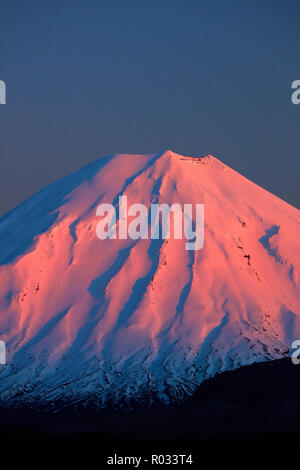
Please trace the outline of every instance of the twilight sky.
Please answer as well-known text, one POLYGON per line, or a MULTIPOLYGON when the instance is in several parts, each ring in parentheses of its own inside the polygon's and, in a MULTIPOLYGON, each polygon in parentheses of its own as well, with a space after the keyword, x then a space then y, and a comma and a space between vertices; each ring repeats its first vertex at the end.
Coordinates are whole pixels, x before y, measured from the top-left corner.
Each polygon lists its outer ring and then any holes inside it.
POLYGON ((265 188, 300 208, 299 176, 300 172, 300 106, 291 103, 291 82, 300 78, 300 0, 204 0, 138 0, 34 1, 0 0, 0 78, 7 84, 7 105, 0 105, 0 216, 42 187, 102 156, 114 153, 151 153, 167 149, 194 156, 210 153, 265 188))

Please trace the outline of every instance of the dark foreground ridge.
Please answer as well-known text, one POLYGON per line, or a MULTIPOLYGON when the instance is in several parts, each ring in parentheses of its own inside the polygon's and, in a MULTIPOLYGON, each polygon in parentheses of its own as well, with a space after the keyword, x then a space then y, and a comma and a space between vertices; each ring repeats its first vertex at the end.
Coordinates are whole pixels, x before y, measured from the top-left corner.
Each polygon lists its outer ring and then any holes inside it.
POLYGON ((77 452, 88 449, 96 451, 100 460, 117 451, 127 455, 138 455, 142 453, 146 455, 150 452, 177 452, 200 454, 209 453, 215 449, 224 452, 234 452, 235 455, 246 450, 263 449, 271 455, 283 451, 290 454, 297 449, 300 435, 300 398, 299 394, 300 376, 300 367, 294 366, 289 358, 271 362, 254 364, 234 371, 222 373, 202 384, 194 395, 181 404, 169 407, 124 411, 108 409, 100 411, 92 410, 54 413, 49 411, 36 415, 33 410, 25 409, 14 412, 1 409, 1 445, 20 447, 58 448, 71 449, 73 457, 77 452))

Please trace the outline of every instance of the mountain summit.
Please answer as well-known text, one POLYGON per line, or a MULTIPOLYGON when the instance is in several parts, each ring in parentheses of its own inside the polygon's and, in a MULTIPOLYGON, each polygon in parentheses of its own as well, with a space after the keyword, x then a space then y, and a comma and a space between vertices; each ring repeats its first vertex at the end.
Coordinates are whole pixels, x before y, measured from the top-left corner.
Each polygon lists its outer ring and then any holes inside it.
POLYGON ((0 219, 0 339, 6 342, 7 365, 0 365, 0 399, 6 403, 51 403, 62 400, 72 403, 92 399, 100 406, 132 400, 159 400, 163 402, 178 400, 193 392, 199 383, 221 371, 234 369, 247 364, 284 357, 288 352, 293 340, 300 337, 300 211, 253 183, 210 155, 202 158, 186 157, 168 151, 152 155, 115 155, 100 159, 71 175, 49 185, 0 219), (184 239, 99 239, 96 235, 97 218, 96 211, 99 204, 116 204, 120 195, 127 196, 128 204, 141 203, 148 207, 152 203, 204 204, 204 247, 197 251, 186 251, 184 239))

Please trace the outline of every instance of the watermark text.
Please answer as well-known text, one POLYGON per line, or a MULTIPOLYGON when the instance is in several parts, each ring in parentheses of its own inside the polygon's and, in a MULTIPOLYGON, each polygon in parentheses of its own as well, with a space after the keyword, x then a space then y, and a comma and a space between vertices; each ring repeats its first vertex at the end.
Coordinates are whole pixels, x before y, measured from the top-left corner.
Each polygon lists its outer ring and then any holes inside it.
POLYGON ((0 80, 0 104, 6 104, 6 85, 4 81, 2 80, 0 80))
POLYGON ((291 96, 291 100, 294 105, 296 105, 300 104, 300 80, 294 80, 292 83, 291 88, 295 90, 292 94, 291 96))
POLYGON ((119 196, 118 215, 115 207, 111 204, 100 204, 96 210, 96 216, 101 218, 96 227, 96 232, 97 236, 100 240, 111 239, 125 239, 129 238, 134 240, 141 239, 170 239, 172 234, 174 239, 186 239, 185 250, 199 250, 203 248, 204 242, 204 204, 184 204, 183 207, 179 204, 175 203, 171 205, 165 203, 159 204, 151 204, 149 211, 145 204, 137 203, 128 206, 126 196, 119 196))

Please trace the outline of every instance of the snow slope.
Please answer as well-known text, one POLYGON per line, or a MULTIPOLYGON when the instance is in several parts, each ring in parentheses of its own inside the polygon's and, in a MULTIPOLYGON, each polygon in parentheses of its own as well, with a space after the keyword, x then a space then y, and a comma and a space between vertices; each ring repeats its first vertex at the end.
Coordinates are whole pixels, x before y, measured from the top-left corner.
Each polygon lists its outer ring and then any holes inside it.
POLYGON ((7 344, 7 366, 0 365, 0 400, 16 406, 25 401, 31 403, 51 403, 61 400, 72 402, 94 400, 100 407, 111 401, 117 403, 137 399, 180 400, 206 378, 241 365, 283 357, 287 354, 293 340, 300 337, 300 211, 245 178, 210 155, 202 158, 185 157, 168 151, 154 155, 115 155, 98 160, 79 171, 43 189, 0 220, 0 338, 7 344), (186 251, 185 240, 99 240, 96 235, 96 207, 101 203, 117 203, 119 195, 127 195, 128 204, 139 202, 149 206, 150 202, 205 203, 205 247, 198 251, 186 251))

